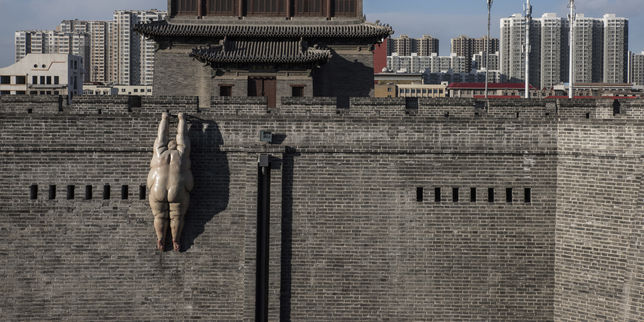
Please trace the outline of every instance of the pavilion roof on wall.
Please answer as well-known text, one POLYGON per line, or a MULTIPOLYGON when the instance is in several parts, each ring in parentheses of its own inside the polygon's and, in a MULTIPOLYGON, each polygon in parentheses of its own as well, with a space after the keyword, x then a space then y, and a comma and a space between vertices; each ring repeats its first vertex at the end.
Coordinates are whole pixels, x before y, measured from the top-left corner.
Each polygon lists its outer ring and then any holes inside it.
POLYGON ((239 23, 219 24, 209 24, 203 23, 195 24, 173 23, 164 20, 135 25, 134 30, 150 38, 169 37, 203 37, 210 38, 239 37, 248 38, 255 37, 286 38, 366 38, 383 39, 393 34, 393 29, 389 26, 365 22, 353 23, 334 23, 304 24, 296 22, 286 23, 244 24, 239 23))
POLYGON ((331 56, 330 50, 326 50, 307 47, 305 42, 289 40, 265 41, 239 40, 226 40, 221 44, 213 46, 196 48, 192 51, 191 56, 203 62, 218 64, 236 63, 251 64, 263 63, 278 64, 290 64, 325 63, 331 56))

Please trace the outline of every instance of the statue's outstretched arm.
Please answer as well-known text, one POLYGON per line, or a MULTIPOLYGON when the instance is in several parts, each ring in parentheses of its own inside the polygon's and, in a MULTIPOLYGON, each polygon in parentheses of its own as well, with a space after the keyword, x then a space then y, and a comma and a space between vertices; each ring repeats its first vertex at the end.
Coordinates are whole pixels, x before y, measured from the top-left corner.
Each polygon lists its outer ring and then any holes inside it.
POLYGON ((164 112, 162 115, 162 119, 159 125, 158 134, 154 144, 155 156, 159 156, 168 149, 167 144, 168 146, 168 119, 167 121, 168 114, 164 112))
POLYGON ((190 153, 190 141, 188 133, 188 128, 186 123, 184 117, 183 113, 179 113, 178 116, 179 121, 177 129, 177 137, 176 135, 177 148, 182 154, 184 157, 188 158, 190 153))

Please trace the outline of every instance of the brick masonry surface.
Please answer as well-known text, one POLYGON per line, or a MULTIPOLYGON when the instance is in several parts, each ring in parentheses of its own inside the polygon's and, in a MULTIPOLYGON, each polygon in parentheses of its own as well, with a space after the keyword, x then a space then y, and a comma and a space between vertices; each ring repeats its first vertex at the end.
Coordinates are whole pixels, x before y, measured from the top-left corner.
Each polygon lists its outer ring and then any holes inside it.
POLYGON ((644 225, 644 101, 543 100, 478 102, 466 99, 422 99, 417 102, 400 99, 351 98, 349 108, 339 108, 335 98, 284 98, 275 109, 268 109, 264 98, 214 97, 205 105, 202 97, 75 97, 71 103, 58 97, 1 96, 0 101, 0 216, 0 269, 5 295, 0 302, 2 320, 90 319, 177 320, 254 320, 258 156, 271 155, 269 320, 324 321, 349 320, 519 320, 523 321, 638 320, 644 315, 644 225), (182 252, 156 252, 152 215, 140 187, 145 184, 160 112, 185 112, 189 117, 195 187, 185 226, 182 252), (260 129, 273 132, 272 144, 259 142, 260 129))

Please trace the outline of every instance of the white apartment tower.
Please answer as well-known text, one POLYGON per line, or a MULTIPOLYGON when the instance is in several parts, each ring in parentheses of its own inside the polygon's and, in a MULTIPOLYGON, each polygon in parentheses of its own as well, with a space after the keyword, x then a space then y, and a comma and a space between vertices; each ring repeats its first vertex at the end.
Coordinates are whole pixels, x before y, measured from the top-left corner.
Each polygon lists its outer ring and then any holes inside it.
POLYGON ((624 83, 627 81, 628 31, 628 19, 614 16, 614 14, 607 14, 603 16, 604 31, 603 36, 603 79, 604 83, 624 83))
POLYGON ((634 83, 638 85, 644 85, 644 51, 639 54, 631 54, 631 58, 630 65, 631 65, 630 72, 630 83, 634 83))
MULTIPOLYGON (((472 57, 472 70, 478 71, 485 70, 485 66, 486 60, 485 53, 481 51, 482 52, 475 53, 472 57)), ((492 71, 493 70, 499 70, 499 51, 489 54, 489 63, 488 70, 492 71)))
MULTIPOLYGON (((603 23, 600 19, 587 17, 582 14, 577 14, 574 27, 575 43, 575 52, 574 69, 575 83, 581 83, 602 82, 603 80, 603 23)), ((568 55, 568 49, 565 54, 568 55)), ((566 80, 569 78, 566 74, 566 80)))
POLYGON ((31 33, 27 31, 16 31, 14 39, 15 49, 15 62, 17 62, 26 56, 26 54, 31 52, 31 33))
POLYGON ((89 37, 89 57, 86 69, 88 73, 89 81, 94 82, 107 82, 107 61, 108 37, 108 26, 109 22, 105 21, 92 21, 70 20, 64 20, 57 28, 58 31, 69 33, 86 33, 89 37))
MULTIPOLYGON (((515 14, 508 18, 502 18, 500 22, 501 26, 500 53, 501 71, 509 82, 521 82, 524 80, 525 68, 525 59, 526 55, 525 51, 526 21, 524 17, 520 14, 515 14)), ((533 67, 540 65, 540 23, 539 19, 533 19, 531 23, 530 34, 532 49, 531 47, 530 56, 531 66, 530 83, 538 88, 540 81, 539 75, 540 71, 533 67)))
POLYGON ((138 34, 133 33, 132 29, 137 23, 151 21, 155 21, 164 19, 166 15, 165 11, 152 10, 146 11, 118 10, 114 12, 112 24, 111 25, 110 50, 110 68, 109 73, 110 79, 113 83, 121 85, 151 85, 153 77, 155 41, 149 40, 138 34))
POLYGON ((540 19, 536 19, 540 24, 540 47, 541 51, 540 56, 540 79, 539 86, 542 88, 548 88, 560 83, 566 73, 567 68, 563 68, 564 66, 563 61, 567 61, 566 56, 562 54, 567 44, 562 36, 565 34, 566 26, 564 20, 553 13, 546 13, 540 19))

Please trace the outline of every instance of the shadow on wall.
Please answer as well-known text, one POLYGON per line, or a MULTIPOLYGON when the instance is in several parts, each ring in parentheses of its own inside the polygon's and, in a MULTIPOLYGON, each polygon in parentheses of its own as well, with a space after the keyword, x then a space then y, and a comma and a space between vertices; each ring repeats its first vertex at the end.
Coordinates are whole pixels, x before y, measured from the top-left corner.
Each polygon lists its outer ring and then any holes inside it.
POLYGON ((366 65, 362 60, 373 60, 372 55, 360 54, 343 56, 332 50, 332 55, 331 60, 315 71, 314 76, 314 96, 331 97, 338 97, 338 103, 340 108, 348 108, 349 102, 349 97, 367 97, 371 95, 374 87, 374 77, 373 68, 366 65))
POLYGON ((291 315, 292 261, 292 242, 293 220, 293 175, 295 159, 300 154, 293 148, 287 147, 282 159, 282 200, 281 255, 280 299, 280 321, 291 321, 291 315))
POLYGON ((182 236, 182 251, 187 251, 196 243, 200 235, 204 233, 207 224, 219 213, 227 208, 229 200, 230 169, 226 154, 219 149, 223 143, 223 139, 218 127, 214 121, 203 120, 189 115, 187 119, 190 125, 189 133, 192 145, 191 154, 192 170, 194 178, 194 188, 191 194, 191 200, 190 207, 186 216, 182 236))

